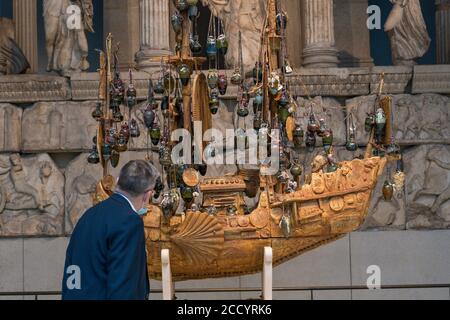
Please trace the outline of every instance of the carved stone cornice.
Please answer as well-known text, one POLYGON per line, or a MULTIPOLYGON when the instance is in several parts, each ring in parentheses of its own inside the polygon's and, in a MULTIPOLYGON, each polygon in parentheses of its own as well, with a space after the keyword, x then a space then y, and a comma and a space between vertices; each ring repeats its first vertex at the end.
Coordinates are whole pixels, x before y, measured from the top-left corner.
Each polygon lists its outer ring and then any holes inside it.
POLYGON ((45 101, 56 101, 71 100, 71 92, 68 79, 56 76, 40 75, 9 75, 0 77, 0 102, 15 103, 31 103, 45 101))
POLYGON ((371 82, 371 94, 376 94, 379 90, 379 85, 381 78, 381 74, 384 73, 384 77, 385 83, 383 93, 396 94, 410 93, 410 87, 413 76, 413 71, 412 67, 402 66, 389 66, 387 67, 375 67, 372 69, 371 82))
POLYGON ((412 93, 416 94, 419 93, 435 93, 450 94, 450 65, 434 65, 430 66, 414 66, 414 78, 413 82, 412 93))

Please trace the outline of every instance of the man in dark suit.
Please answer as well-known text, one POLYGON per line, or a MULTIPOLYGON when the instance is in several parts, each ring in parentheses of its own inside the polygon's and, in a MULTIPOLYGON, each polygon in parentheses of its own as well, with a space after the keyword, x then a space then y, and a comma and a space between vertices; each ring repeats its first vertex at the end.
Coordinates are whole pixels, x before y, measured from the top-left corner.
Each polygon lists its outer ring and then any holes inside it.
POLYGON ((145 161, 131 161, 122 168, 118 181, 116 191, 110 198, 88 210, 79 221, 74 230, 67 250, 63 282, 63 300, 143 300, 148 299, 149 291, 149 282, 147 270, 147 261, 143 221, 140 216, 146 214, 146 208, 153 194, 154 187, 159 174, 154 166, 145 161))

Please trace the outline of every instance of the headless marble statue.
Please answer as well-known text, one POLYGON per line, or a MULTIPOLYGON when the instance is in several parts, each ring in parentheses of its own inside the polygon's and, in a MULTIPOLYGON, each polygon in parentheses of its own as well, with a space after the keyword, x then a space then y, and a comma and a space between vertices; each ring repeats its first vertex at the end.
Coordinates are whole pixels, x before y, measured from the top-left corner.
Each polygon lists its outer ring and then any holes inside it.
POLYGON ((18 74, 25 73, 30 66, 24 54, 20 48, 15 41, 14 30, 14 24, 12 20, 5 18, 0 17, 0 75, 18 74))
POLYGON ((393 61, 394 65, 405 65, 410 66, 415 64, 415 60, 425 55, 429 48, 431 40, 427 31, 426 24, 421 9, 420 0, 390 0, 394 5, 393 9, 391 12, 385 25, 385 31, 388 32, 391 44, 393 61))

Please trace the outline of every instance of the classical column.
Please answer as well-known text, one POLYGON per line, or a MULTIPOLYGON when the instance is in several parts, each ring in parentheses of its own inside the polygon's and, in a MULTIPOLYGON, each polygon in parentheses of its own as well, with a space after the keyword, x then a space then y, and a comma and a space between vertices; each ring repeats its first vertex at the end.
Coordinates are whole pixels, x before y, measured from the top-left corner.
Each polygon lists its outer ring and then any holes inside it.
POLYGON ((303 0, 304 30, 303 66, 310 68, 333 67, 337 67, 339 62, 338 58, 338 51, 335 47, 334 26, 333 0, 303 0))
POLYGON ((152 61, 152 58, 170 54, 170 17, 169 0, 140 0, 140 51, 136 53, 137 68, 141 70, 151 70, 161 63, 152 61))
POLYGON ((31 72, 36 72, 38 67, 38 57, 37 34, 37 5, 36 0, 14 0, 13 5, 13 18, 15 25, 15 38, 17 43, 24 53, 25 56, 29 62, 31 67, 31 72))
POLYGON ((437 62, 439 64, 450 64, 450 0, 436 0, 436 24, 437 62))

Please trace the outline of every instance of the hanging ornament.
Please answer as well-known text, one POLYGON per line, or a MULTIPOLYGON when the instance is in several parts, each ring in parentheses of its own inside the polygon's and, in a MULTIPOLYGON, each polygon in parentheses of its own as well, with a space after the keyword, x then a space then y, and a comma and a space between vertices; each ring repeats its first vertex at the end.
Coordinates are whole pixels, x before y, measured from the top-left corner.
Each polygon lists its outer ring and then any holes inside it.
POLYGON ((358 148, 358 146, 356 142, 356 127, 354 122, 353 115, 351 112, 349 115, 349 125, 348 138, 346 144, 346 150, 353 152, 357 150, 358 148))
POLYGON ((151 128, 149 132, 150 137, 153 145, 156 146, 158 145, 161 139, 161 130, 159 125, 155 123, 151 128))
POLYGON ((263 70, 261 62, 256 62, 252 72, 254 84, 262 83, 263 79, 263 70))
POLYGON ((195 21, 199 17, 200 13, 198 8, 196 4, 194 5, 190 5, 188 12, 188 16, 191 21, 195 21))
POLYGON ((295 180, 297 181, 299 177, 303 174, 303 169, 302 165, 297 162, 295 162, 292 166, 290 170, 290 172, 295 180))
POLYGON ((167 167, 166 168, 172 165, 172 161, 170 148, 164 145, 163 144, 160 148, 159 153, 160 159, 160 163, 163 167, 167 167))
POLYGON ((129 127, 127 123, 123 123, 119 132, 119 135, 121 135, 128 141, 130 137, 130 132, 129 127))
POLYGON ((98 164, 100 162, 100 158, 97 150, 97 146, 95 145, 94 145, 88 157, 88 163, 93 164, 98 164))
POLYGON ((218 81, 218 87, 220 95, 225 95, 227 91, 228 86, 228 82, 227 77, 225 72, 223 72, 219 74, 218 81))
POLYGON ((179 67, 178 71, 181 82, 183 86, 187 86, 189 83, 192 72, 190 67, 186 64, 181 64, 179 67))
POLYGON ((156 83, 154 87, 154 93, 157 94, 164 94, 165 90, 163 80, 161 79, 159 79, 156 83))
POLYGON ((206 53, 209 58, 215 58, 217 54, 217 46, 216 39, 212 36, 208 36, 207 43, 207 51, 206 53))
POLYGON ((285 12, 280 12, 282 13, 278 13, 276 17, 277 28, 277 32, 279 35, 286 30, 288 21, 287 16, 283 13, 285 12))
POLYGON ((318 122, 316 120, 314 113, 311 111, 308 124, 307 129, 309 132, 314 134, 319 132, 320 130, 320 126, 318 122))
POLYGON ((192 6, 197 6, 198 2, 198 0, 186 0, 187 4, 187 5, 192 6))
POLYGON ((165 90, 169 95, 172 94, 175 89, 176 84, 175 79, 172 75, 170 71, 166 71, 164 75, 164 88, 165 90))
POLYGON ((104 143, 102 146, 102 154, 104 161, 109 161, 111 154, 112 148, 110 144, 104 143))
POLYGON ((180 197, 177 190, 173 189, 163 194, 163 198, 160 205, 165 221, 169 221, 171 217, 175 215, 180 203, 180 197))
POLYGON ((149 129, 152 127, 156 117, 151 105, 149 104, 145 110, 144 113, 143 118, 144 116, 144 123, 148 130, 149 129))
POLYGON ((211 90, 215 89, 218 87, 219 77, 218 73, 216 69, 210 69, 208 73, 207 79, 208 85, 211 90))
POLYGON ((375 125, 375 115, 373 114, 368 114, 365 120, 365 131, 369 133, 375 125))
POLYGON ((259 131, 261 127, 262 123, 262 118, 260 114, 256 114, 258 115, 255 115, 253 122, 253 126, 254 130, 259 131))
POLYGON ((129 71, 129 83, 128 88, 126 94, 127 100, 127 104, 130 109, 134 107, 136 104, 137 96, 137 92, 133 83, 132 72, 131 68, 129 71))
POLYGON ((117 167, 120 161, 120 153, 118 151, 114 150, 112 150, 110 159, 112 167, 115 168, 117 167))
POLYGON ((127 151, 128 147, 128 140, 123 134, 119 134, 119 135, 117 139, 116 143, 114 146, 114 150, 116 150, 118 152, 123 152, 127 151))
POLYGON ((191 35, 190 44, 190 48, 192 53, 194 54, 198 54, 202 52, 202 46, 199 40, 199 36, 197 35, 191 35))
POLYGON ((249 115, 249 111, 247 107, 244 105, 246 104, 240 103, 237 111, 238 116, 244 118, 248 116, 249 115))
POLYGON ((168 115, 169 110, 170 98, 169 96, 165 96, 162 98, 161 105, 161 110, 164 117, 167 117, 168 115))
POLYGON ((331 129, 326 129, 323 133, 322 137, 322 141, 324 149, 326 153, 330 152, 330 148, 332 147, 333 141, 333 133, 331 129))
POLYGON ((279 107, 283 108, 288 106, 290 102, 290 99, 288 94, 286 90, 283 90, 282 94, 279 101, 278 102, 279 107))
POLYGON ((230 80, 233 85, 241 85, 243 81, 243 77, 241 72, 240 69, 241 68, 235 68, 235 69, 231 77, 231 80, 230 80))
POLYGON ((296 149, 300 149, 302 147, 304 140, 305 133, 302 127, 297 125, 294 131, 293 135, 294 141, 293 139, 294 145, 294 146, 296 149))
POLYGON ((290 115, 289 110, 283 107, 284 108, 278 108, 277 114, 278 116, 279 121, 285 125, 288 118, 290 115))
POLYGON ((378 143, 379 142, 381 142, 383 138, 385 133, 386 121, 386 116, 384 111, 382 108, 378 108, 375 115, 376 135, 378 143))
POLYGON ((382 191, 383 195, 385 201, 391 201, 393 197, 394 191, 394 185, 388 180, 386 180, 383 186, 383 187, 382 191))
POLYGON ((115 122, 119 123, 123 121, 124 119, 124 117, 119 107, 115 107, 112 114, 112 120, 115 122))
POLYGON ((224 35, 223 33, 218 36, 216 46, 217 44, 217 47, 218 53, 224 56, 227 54, 229 46, 228 40, 225 34, 224 35))
POLYGON ((210 94, 210 98, 209 103, 210 110, 213 115, 216 115, 218 111, 220 104, 219 98, 219 94, 217 90, 212 90, 210 94))
POLYGON ((280 78, 276 72, 272 72, 268 79, 269 91, 272 96, 276 96, 283 88, 283 87, 280 83, 280 78))
POLYGON ((316 145, 316 138, 314 133, 308 130, 306 136, 305 142, 306 146, 311 153, 314 149, 316 145))
POLYGON ((97 103, 96 106, 95 110, 92 112, 92 116, 96 121, 100 121, 102 119, 104 115, 101 107, 101 103, 97 103))
POLYGON ((132 138, 136 138, 140 137, 140 131, 139 126, 136 120, 134 119, 132 119, 130 123, 129 129, 130 135, 132 138))
POLYGON ((187 0, 173 0, 175 6, 177 10, 182 11, 184 11, 188 9, 189 7, 187 0))

